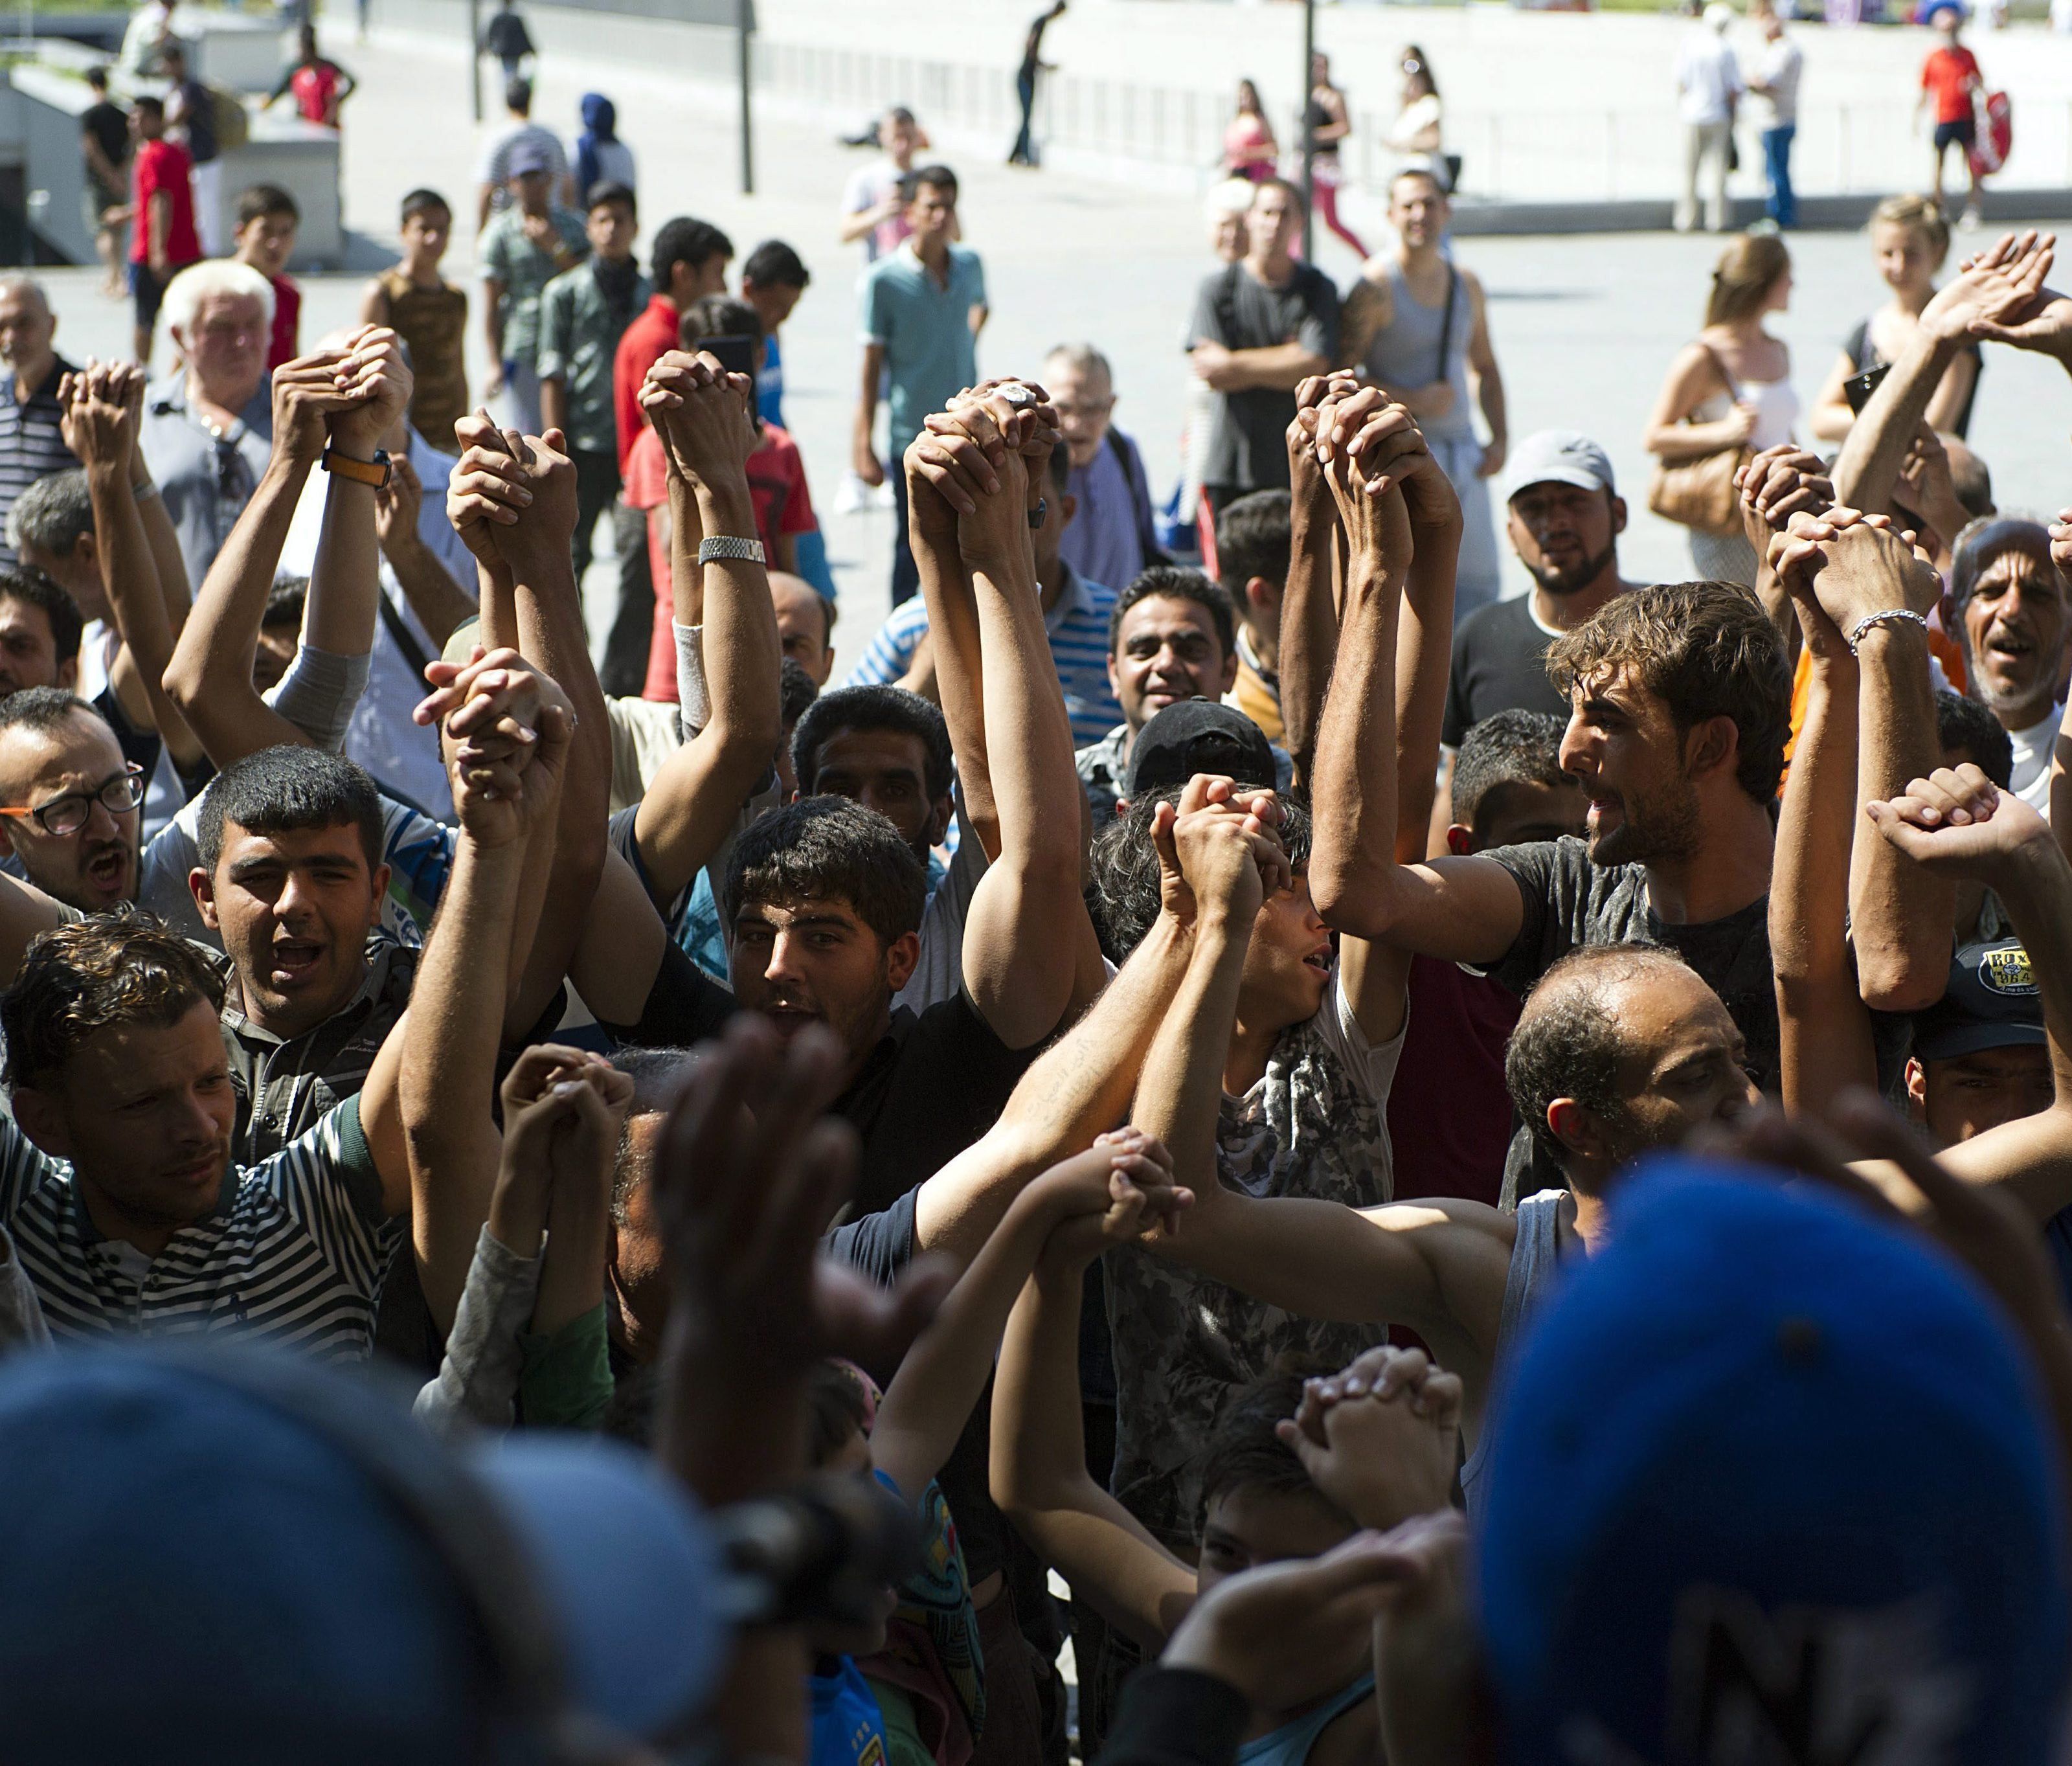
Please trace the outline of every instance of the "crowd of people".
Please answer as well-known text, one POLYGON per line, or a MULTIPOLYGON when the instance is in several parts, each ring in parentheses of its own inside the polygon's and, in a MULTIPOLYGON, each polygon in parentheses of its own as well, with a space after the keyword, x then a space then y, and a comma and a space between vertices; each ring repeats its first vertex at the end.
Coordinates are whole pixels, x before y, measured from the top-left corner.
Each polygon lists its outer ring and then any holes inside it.
POLYGON ((601 98, 574 154, 531 121, 522 76, 474 196, 501 425, 471 401, 446 196, 417 190, 350 331, 299 337, 285 192, 241 192, 228 256, 193 239, 191 170, 138 100, 138 359, 67 360, 39 285, 0 278, 0 1759, 724 1758, 845 1766, 1330 1766, 1340 1760, 2047 1761, 2060 1753, 2072 1621, 2072 525, 1999 514, 1967 422, 1979 375, 2072 369, 2072 299, 2049 286, 2053 241, 2011 234, 1937 281, 1948 228, 1922 198, 1881 208, 1871 237, 1893 296, 1850 339, 1800 446, 1774 312, 1790 266, 1774 234, 1736 240, 1655 414, 1651 503, 1692 529, 1692 581, 1634 582, 1619 562, 1630 490, 1581 429, 1511 438, 1481 284, 1447 250, 1448 179, 1419 167, 1390 187, 1395 240, 1344 295, 1299 255, 1301 191, 1259 176, 1193 311, 1200 567, 1178 558, 1116 404, 1128 369, 1086 341, 982 378, 987 273, 958 227, 958 181, 902 109, 841 202, 863 259, 854 471, 897 499, 894 611, 835 684, 836 601, 783 400, 780 329, 810 278, 799 253, 680 215, 642 234, 635 166, 601 98), (594 658, 582 590, 608 517, 620 600, 594 658), (1498 599, 1498 512, 1531 591, 1498 599))

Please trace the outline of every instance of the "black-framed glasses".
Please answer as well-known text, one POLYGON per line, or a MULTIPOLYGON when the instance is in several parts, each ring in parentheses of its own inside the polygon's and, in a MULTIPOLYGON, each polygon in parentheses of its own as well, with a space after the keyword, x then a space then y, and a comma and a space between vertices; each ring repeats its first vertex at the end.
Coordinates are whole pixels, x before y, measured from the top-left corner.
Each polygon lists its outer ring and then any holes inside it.
POLYGON ((136 809, 144 800, 146 784, 142 768, 133 763, 90 792, 75 792, 61 794, 36 807, 0 807, 0 817, 32 819, 44 834, 61 838, 77 833, 85 826, 97 801, 113 815, 136 809))

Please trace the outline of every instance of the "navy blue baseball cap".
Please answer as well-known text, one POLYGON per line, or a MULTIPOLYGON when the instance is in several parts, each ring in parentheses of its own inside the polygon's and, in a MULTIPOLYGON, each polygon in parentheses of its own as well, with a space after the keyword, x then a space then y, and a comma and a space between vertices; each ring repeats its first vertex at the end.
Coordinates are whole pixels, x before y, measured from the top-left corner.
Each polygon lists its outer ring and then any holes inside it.
POLYGON ((1964 946, 1954 957, 1946 994, 1935 1005, 1913 1015, 1914 1053, 1924 1062, 1942 1060, 2009 1046, 2046 1046, 2040 993, 2027 951, 2017 939, 2008 938, 1964 946))
POLYGON ((2048 1410, 2027 1350, 1984 1289, 1918 1235, 1774 1172, 1670 1157, 1651 1161, 1614 1198, 1610 1245, 1568 1277, 1499 1380, 1478 1562, 1484 1634, 1516 1762, 1802 1760, 1851 1757, 1837 1737, 1876 1737, 1877 1758, 2036 1766, 2053 1757, 2069 1642, 2062 1492, 2048 1410))
POLYGON ((12 1766, 126 1760, 229 1766, 294 1760, 300 1766, 430 1766, 483 1757, 504 1685, 475 1591, 468 1590, 410 1499, 338 1444, 337 1426, 412 1432, 412 1463, 435 1480, 450 1468, 461 1505, 491 1505, 557 1653, 565 1710, 580 1723, 628 1737, 653 1736, 700 1708, 726 1657, 717 1549, 689 1497, 647 1457, 592 1437, 532 1435, 462 1451, 432 1439, 401 1406, 350 1375, 298 1362, 290 1378, 327 1409, 322 1426, 236 1381, 237 1366, 267 1365, 266 1352, 212 1340, 204 1356, 128 1347, 17 1355, 0 1374, 0 1758, 12 1766))

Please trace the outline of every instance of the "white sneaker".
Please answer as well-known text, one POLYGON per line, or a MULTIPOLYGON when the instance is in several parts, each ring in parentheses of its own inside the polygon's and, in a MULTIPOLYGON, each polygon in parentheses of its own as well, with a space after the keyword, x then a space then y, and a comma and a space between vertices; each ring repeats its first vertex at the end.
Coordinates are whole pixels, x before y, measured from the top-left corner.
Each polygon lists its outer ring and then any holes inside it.
POLYGON ((1982 216, 1976 205, 1967 205, 1962 213, 1959 222, 1960 229, 1965 231, 1977 231, 1982 225, 1982 216))

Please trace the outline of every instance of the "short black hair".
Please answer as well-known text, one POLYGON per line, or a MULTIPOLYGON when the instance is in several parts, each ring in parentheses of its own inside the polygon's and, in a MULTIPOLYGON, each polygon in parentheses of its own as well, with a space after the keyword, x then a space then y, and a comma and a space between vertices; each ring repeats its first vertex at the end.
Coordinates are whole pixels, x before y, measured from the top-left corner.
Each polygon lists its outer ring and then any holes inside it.
POLYGON ((1191 601, 1208 612, 1225 658, 1232 653, 1235 647, 1235 611, 1231 596, 1219 582, 1198 569, 1163 563, 1146 568, 1119 593, 1111 617, 1108 636, 1108 654, 1116 655, 1124 617, 1133 607, 1147 598, 1162 597, 1191 601))
POLYGON ((1047 474, 1053 493, 1061 498, 1067 492, 1071 468, 1069 448, 1061 440, 1052 447, 1047 457, 1047 474))
POLYGON ((95 706, 68 690, 54 686, 27 688, 0 698, 0 733, 16 727, 48 734, 63 731, 80 713, 108 727, 106 718, 95 706))
POLYGON ((1452 819, 1477 831, 1477 811, 1488 792, 1501 784, 1523 782, 1554 787, 1572 782, 1560 765, 1560 747, 1565 729, 1564 720, 1548 713, 1513 708, 1496 712, 1470 727, 1462 739, 1453 772, 1452 819))
POLYGON ((453 212, 450 204, 439 193, 428 187, 418 187, 404 196, 400 207, 399 225, 415 216, 427 216, 435 212, 446 215, 450 222, 453 212))
POLYGON ((532 101, 533 89, 531 80, 521 76, 515 76, 508 81, 504 89, 504 101, 507 109, 518 115, 528 115, 532 101))
POLYGON ((819 685, 804 668, 792 657, 783 657, 780 666, 780 719, 784 727, 793 727, 819 698, 819 685))
POLYGON ((84 75, 85 81, 93 90, 105 92, 109 84, 109 74, 107 66, 97 64, 89 68, 84 75))
POLYGON ((277 630, 290 627, 299 632, 305 615, 309 582, 308 576, 280 571, 276 575, 261 619, 261 630, 277 630))
POLYGON ((730 295, 717 294, 700 297, 684 309, 679 323, 679 339, 687 350, 698 343, 720 337, 748 337, 759 348, 764 340, 764 329, 760 316, 751 305, 730 295))
POLYGON ((1220 582, 1235 603, 1241 604, 1248 582, 1256 576, 1280 588, 1285 587, 1291 562, 1292 503, 1290 492, 1284 488, 1257 491, 1235 500, 1223 508, 1215 525, 1220 582))
POLYGON ((926 185, 944 191, 953 203, 956 199, 959 189, 957 177, 952 169, 940 163, 932 163, 911 170, 899 180, 898 188, 902 201, 911 202, 922 186, 926 185))
MULTIPOLYGON (((1161 868, 1150 832, 1156 809, 1161 803, 1178 803, 1186 785, 1170 786, 1129 801, 1128 809, 1096 832, 1088 857, 1089 901, 1104 955, 1120 965, 1136 949, 1157 919, 1161 907, 1161 868)), ((1309 859, 1313 823, 1308 809, 1299 800, 1281 797, 1279 838, 1294 870, 1305 870, 1309 859)))
POLYGON ((53 635, 56 660, 60 665, 78 658, 84 622, 78 607, 67 591, 39 570, 25 567, 10 570, 0 569, 0 599, 12 599, 43 611, 53 635))
POLYGON ((674 266, 680 262, 697 269, 715 255, 730 258, 734 254, 732 242, 722 231, 709 222, 689 217, 676 217, 664 224, 655 237, 652 254, 652 282, 658 292, 668 290, 674 266))
POLYGON ((939 708, 919 694, 891 685, 874 684, 845 687, 820 695, 801 718, 792 738, 792 758, 800 792, 807 797, 815 795, 821 748, 837 734, 851 730, 892 731, 918 737, 926 753, 924 788, 931 801, 949 795, 954 784, 954 756, 946 722, 939 708))
POLYGON ((877 812, 845 797, 809 797, 758 818, 737 838, 730 859, 723 890, 724 928, 730 941, 744 904, 756 900, 817 899, 845 903, 886 946, 919 928, 927 899, 927 870, 890 821, 877 812))
POLYGON ((299 224, 300 211, 292 195, 282 187, 268 183, 258 183, 247 187, 238 196, 236 207, 236 227, 240 230, 257 219, 286 215, 299 224))
POLYGON ((633 1095, 623 1118, 615 1161, 610 1212, 615 1222, 622 1228, 628 1225, 631 1202, 637 1177, 631 1165, 632 1125, 637 1119, 664 1113, 671 1108, 696 1058, 691 1049, 676 1046, 629 1046, 615 1050, 611 1056, 612 1066, 633 1081, 633 1095))
POLYGON ((796 250, 783 241, 771 239, 759 245, 750 252, 740 270, 743 286, 752 283, 759 287, 785 287, 803 290, 811 283, 811 274, 796 250))
POLYGON ((80 537, 97 531, 85 469, 76 467, 39 478, 22 492, 8 513, 6 529, 8 544, 18 554, 30 544, 56 557, 69 557, 75 550, 80 537))
POLYGON ((384 838, 380 791, 364 769, 343 756, 309 746, 284 744, 260 751, 232 764, 211 784, 200 804, 195 838, 202 863, 212 871, 221 856, 227 824, 261 836, 352 825, 358 830, 370 874, 379 868, 384 838))
POLYGON ((224 985, 200 948, 146 912, 128 904, 43 932, 32 941, 12 984, 0 998, 0 1031, 6 1040, 6 1081, 10 1091, 56 1077, 88 1038, 113 1025, 171 1027, 199 1003, 221 1011, 224 985))
POLYGON ((605 205, 613 203, 623 203, 631 214, 637 217, 638 208, 635 191, 622 181, 601 178, 590 186, 585 197, 585 212, 586 215, 605 205))
POLYGON ((131 101, 133 111, 143 113, 162 120, 164 113, 164 101, 155 94, 141 93, 134 97, 131 101))
POLYGON ((1244 1489, 1276 1495, 1306 1496, 1342 1517, 1350 1532, 1354 1525, 1314 1484, 1293 1449, 1279 1439, 1277 1425, 1300 1409, 1305 1378, 1338 1371, 1320 1363, 1308 1369, 1276 1369, 1237 1392, 1215 1420, 1202 1455, 1199 1524, 1206 1521, 1207 1509, 1218 1500, 1244 1489))
POLYGON ((1623 1107, 1618 1085, 1618 1064, 1629 1048, 1628 1035, 1611 1003, 1610 992, 1649 968, 1686 969, 1689 967, 1674 951, 1643 943, 1579 945, 1548 967, 1535 984, 1505 1051, 1505 1080, 1517 1117, 1528 1129, 1539 1151, 1564 1167, 1570 1155, 1547 1125, 1547 1110, 1557 1098, 1569 1098, 1600 1116, 1618 1116, 1623 1107))
POLYGON ((1981 702, 1945 689, 1936 693, 1937 735, 1938 747, 1945 751, 1960 748, 1967 751, 1981 771, 1999 789, 2009 789, 2013 764, 2011 736, 1996 716, 1981 702))

